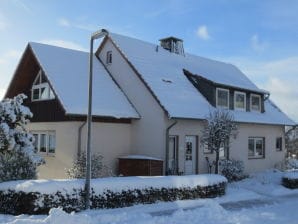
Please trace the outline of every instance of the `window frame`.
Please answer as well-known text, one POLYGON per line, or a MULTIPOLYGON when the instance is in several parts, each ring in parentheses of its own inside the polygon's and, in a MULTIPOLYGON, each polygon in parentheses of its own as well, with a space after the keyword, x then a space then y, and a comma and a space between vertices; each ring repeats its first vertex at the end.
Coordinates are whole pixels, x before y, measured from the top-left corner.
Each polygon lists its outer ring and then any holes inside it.
MULTIPOLYGON (((57 147, 56 140, 56 132, 52 130, 46 131, 37 131, 33 130, 35 131, 30 131, 30 132, 33 136, 36 135, 38 136, 37 141, 37 150, 34 148, 35 152, 41 155, 48 156, 55 156, 57 147), (44 135, 45 135, 45 142, 46 148, 45 152, 41 151, 40 152, 41 146, 41 136, 44 135), (50 136, 54 136, 54 146, 55 144, 54 152, 50 152, 50 136)), ((34 142, 33 144, 35 148, 36 147, 34 142)), ((36 137, 35 140, 36 142, 36 137)))
POLYGON ((252 111, 261 112, 261 96, 257 94, 250 94, 250 110, 252 111), (254 109, 253 110, 252 102, 252 98, 255 97, 259 98, 259 109, 258 110, 254 109))
POLYGON ((235 91, 234 94, 234 109, 237 110, 242 111, 246 111, 246 93, 244 92, 239 91, 235 91), (244 108, 238 107, 236 105, 236 101, 237 97, 236 96, 239 95, 243 95, 244 97, 244 108))
POLYGON ((231 97, 229 97, 230 93, 229 89, 220 88, 216 88, 216 107, 219 108, 229 109, 230 102, 229 98, 231 97), (218 100, 219 102, 218 97, 218 93, 219 91, 223 91, 227 93, 227 106, 218 105, 218 100))
POLYGON ((265 159, 265 137, 248 137, 248 159, 265 159), (257 154, 256 151, 257 151, 256 142, 258 140, 262 140, 262 155, 255 155, 257 154), (250 152, 249 145, 249 140, 250 140, 253 139, 254 141, 254 154, 253 156, 249 155, 249 150, 250 152))
POLYGON ((112 64, 113 59, 112 55, 112 51, 110 50, 111 51, 107 51, 106 56, 106 64, 109 64, 107 65, 112 64))
POLYGON ((31 101, 33 102, 38 101, 42 101, 55 99, 55 95, 53 91, 48 82, 43 82, 42 84, 42 74, 44 73, 40 69, 32 85, 31 92, 31 101), (47 95, 46 98, 42 98, 42 91, 41 91, 44 87, 47 95), (38 97, 36 100, 34 97, 34 91, 37 90, 38 90, 38 97))

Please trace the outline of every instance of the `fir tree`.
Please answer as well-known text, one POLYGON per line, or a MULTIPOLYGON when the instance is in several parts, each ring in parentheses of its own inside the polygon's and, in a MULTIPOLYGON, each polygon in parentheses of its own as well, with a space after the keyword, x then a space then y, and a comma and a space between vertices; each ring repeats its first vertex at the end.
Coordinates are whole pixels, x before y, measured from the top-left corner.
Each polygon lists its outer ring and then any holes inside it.
POLYGON ((11 99, 6 99, 0 102, 0 171, 0 182, 9 180, 28 179, 36 178, 36 167, 43 162, 43 159, 34 152, 33 142, 34 140, 32 135, 26 130, 25 125, 29 122, 29 118, 31 118, 32 114, 28 108, 22 105, 23 101, 26 97, 23 93, 11 99))

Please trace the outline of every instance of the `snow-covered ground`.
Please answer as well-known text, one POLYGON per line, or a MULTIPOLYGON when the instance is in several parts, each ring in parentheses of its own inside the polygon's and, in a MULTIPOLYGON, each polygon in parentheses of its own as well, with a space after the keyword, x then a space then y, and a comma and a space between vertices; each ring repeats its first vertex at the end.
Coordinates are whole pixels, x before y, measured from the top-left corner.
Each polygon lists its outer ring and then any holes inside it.
POLYGON ((223 197, 212 199, 202 199, 171 202, 164 202, 148 205, 141 205, 125 208, 86 211, 79 213, 68 214, 59 209, 52 209, 48 216, 32 216, 24 215, 18 216, 0 215, 0 223, 48 223, 58 224, 78 223, 76 224, 95 223, 103 224, 112 223, 116 224, 133 223, 155 224, 177 223, 186 224, 190 223, 211 224, 211 223, 248 224, 252 223, 257 224, 298 224, 298 213, 296 212, 298 204, 298 190, 293 190, 287 189, 280 185, 280 181, 283 173, 271 170, 254 175, 250 178, 237 183, 229 184, 227 194, 223 197))

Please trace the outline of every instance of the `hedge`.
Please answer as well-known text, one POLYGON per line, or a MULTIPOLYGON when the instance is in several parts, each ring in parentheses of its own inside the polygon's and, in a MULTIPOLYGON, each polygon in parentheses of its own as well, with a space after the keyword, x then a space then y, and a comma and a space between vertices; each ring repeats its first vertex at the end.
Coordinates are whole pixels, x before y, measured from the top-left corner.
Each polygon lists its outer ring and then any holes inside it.
MULTIPOLYGON (((154 203, 158 201, 170 201, 203 198, 212 198, 224 195, 226 188, 226 182, 222 182, 209 186, 199 186, 192 188, 188 187, 178 188, 153 188, 126 190, 119 192, 115 192, 108 190, 105 191, 101 194, 96 194, 93 188, 91 190, 91 209, 108 208, 117 208, 131 206, 137 204, 147 204, 154 203)), ((36 192, 28 192, 12 190, 4 190, 0 191, 0 213, 16 215, 23 214, 47 214, 51 208, 58 207, 62 207, 66 212, 79 211, 84 210, 84 198, 85 194, 82 189, 73 189, 72 192, 62 193, 60 190, 52 194, 48 194, 36 192)))
POLYGON ((282 179, 282 182, 283 186, 284 186, 291 189, 298 189, 298 173, 297 171, 295 172, 289 172, 284 175, 282 179))

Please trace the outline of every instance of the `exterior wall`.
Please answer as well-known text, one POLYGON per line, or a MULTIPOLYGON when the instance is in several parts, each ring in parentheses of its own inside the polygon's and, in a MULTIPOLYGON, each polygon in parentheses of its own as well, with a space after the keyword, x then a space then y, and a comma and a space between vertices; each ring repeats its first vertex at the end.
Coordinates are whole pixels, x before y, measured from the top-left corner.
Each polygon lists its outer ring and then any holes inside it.
MULTIPOLYGON (((284 160, 286 151, 285 152, 284 130, 283 126, 264 125, 244 124, 238 124, 238 134, 235 139, 231 137, 230 154, 230 158, 243 161, 245 165, 245 172, 249 173, 262 171, 273 167, 284 160), (248 137, 265 137, 265 158, 257 159, 248 159, 248 137), (275 147, 277 137, 283 137, 283 151, 277 151, 275 147)), ((181 120, 179 119, 177 124, 170 130, 170 135, 178 135, 178 162, 179 172, 184 172, 185 152, 185 136, 192 135, 198 136, 198 173, 208 173, 207 163, 205 157, 209 157, 210 161, 215 161, 215 153, 211 154, 205 153, 203 151, 203 146, 200 142, 203 128, 203 121, 191 120, 181 120)))
POLYGON ((167 119, 163 110, 156 100, 134 70, 132 68, 127 61, 115 47, 109 38, 102 48, 99 54, 100 59, 132 103, 136 108, 142 119, 132 121, 132 153, 146 155, 162 159, 165 160, 165 144, 166 122, 167 119), (112 51, 112 64, 106 64, 106 59, 107 51, 112 51))
MULTIPOLYGON (((40 122, 36 123, 30 123, 27 128, 31 131, 55 131, 56 135, 56 151, 54 156, 44 156, 46 163, 45 165, 41 165, 38 169, 39 173, 37 178, 44 178, 48 179, 59 178, 67 178, 66 170, 70 168, 75 157, 76 157, 78 148, 78 129, 84 122, 40 122)), ((92 128, 93 132, 92 141, 92 150, 100 152, 103 156, 103 162, 112 170, 113 174, 118 172, 117 167, 118 162, 117 158, 124 155, 130 154, 130 150, 131 128, 130 124, 102 123, 93 123, 92 128)), ((86 140, 86 125, 82 131, 82 144, 81 151, 85 150, 86 140)))
POLYGON ((286 152, 285 147, 284 130, 284 126, 265 125, 243 124, 238 124, 238 134, 236 139, 231 139, 231 143, 230 158, 244 161, 246 172, 250 173, 262 171, 269 168, 273 168, 277 164, 283 161, 285 157, 286 152), (248 137, 265 137, 265 158, 255 159, 248 159, 248 137), (283 137, 282 144, 283 142, 282 151, 276 151, 276 137, 283 137))
POLYGON ((205 157, 208 156, 212 162, 215 158, 215 154, 205 154, 203 151, 203 146, 200 142, 203 128, 203 121, 193 120, 183 120, 179 119, 176 125, 171 128, 169 133, 171 134, 169 135, 177 135, 178 137, 178 165, 179 169, 178 172, 180 172, 184 173, 185 151, 185 137, 190 135, 191 136, 197 136, 197 143, 198 153, 196 157, 198 162, 197 173, 206 173, 208 172, 207 163, 205 157))

